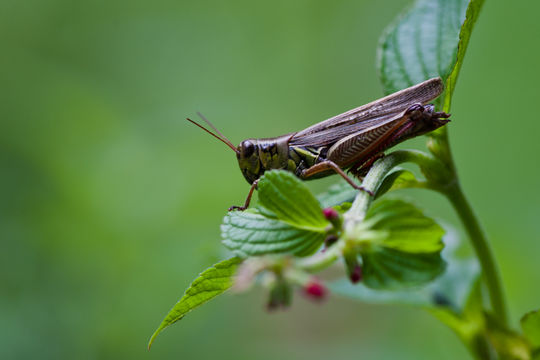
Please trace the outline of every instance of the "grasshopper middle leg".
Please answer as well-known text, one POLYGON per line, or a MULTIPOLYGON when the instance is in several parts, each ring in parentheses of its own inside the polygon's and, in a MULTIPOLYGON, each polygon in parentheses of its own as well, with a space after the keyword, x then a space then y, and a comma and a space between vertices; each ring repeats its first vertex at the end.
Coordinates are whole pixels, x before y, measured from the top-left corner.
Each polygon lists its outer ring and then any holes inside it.
POLYGON ((302 171, 300 175, 301 178, 306 179, 316 174, 330 170, 334 171, 338 174, 345 180, 354 188, 358 190, 363 191, 367 193, 372 196, 374 195, 373 192, 363 187, 358 185, 334 162, 329 160, 325 160, 310 167, 302 171))

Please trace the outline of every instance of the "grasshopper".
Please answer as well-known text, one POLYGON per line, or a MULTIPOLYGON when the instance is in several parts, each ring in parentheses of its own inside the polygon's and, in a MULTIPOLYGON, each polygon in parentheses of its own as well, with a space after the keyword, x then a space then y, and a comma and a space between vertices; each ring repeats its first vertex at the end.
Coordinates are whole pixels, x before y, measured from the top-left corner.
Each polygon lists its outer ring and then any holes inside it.
POLYGON ((445 90, 441 78, 433 78, 313 125, 303 130, 272 138, 246 139, 236 147, 215 127, 199 113, 199 115, 216 133, 212 132, 189 118, 187 120, 198 126, 230 147, 236 154, 240 170, 251 187, 243 206, 231 206, 229 210, 245 210, 249 206, 252 195, 260 178, 266 170, 279 169, 287 170, 304 180, 320 178, 337 173, 347 181, 353 188, 373 194, 357 184, 346 174, 346 170, 355 176, 365 175, 373 163, 382 156, 385 150, 403 141, 432 131, 448 123, 450 114, 434 111, 434 105, 427 103, 438 97, 445 90))

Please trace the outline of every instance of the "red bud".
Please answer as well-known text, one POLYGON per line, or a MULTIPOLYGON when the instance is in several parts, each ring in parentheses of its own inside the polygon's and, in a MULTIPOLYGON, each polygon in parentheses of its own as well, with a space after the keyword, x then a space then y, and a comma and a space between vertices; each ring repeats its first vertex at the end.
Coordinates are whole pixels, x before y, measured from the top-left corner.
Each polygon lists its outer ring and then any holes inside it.
POLYGON ((323 210, 323 214, 327 220, 332 221, 332 220, 336 220, 339 218, 339 214, 335 209, 331 208, 326 208, 324 209, 323 210))
POLYGON ((353 270, 350 274, 350 279, 352 283, 357 283, 361 281, 363 276, 362 271, 362 269, 360 265, 355 265, 357 266, 354 266, 353 270))
POLYGON ((327 289, 319 282, 315 280, 316 281, 311 281, 306 284, 304 288, 304 291, 307 296, 315 300, 321 300, 325 298, 327 293, 327 289))

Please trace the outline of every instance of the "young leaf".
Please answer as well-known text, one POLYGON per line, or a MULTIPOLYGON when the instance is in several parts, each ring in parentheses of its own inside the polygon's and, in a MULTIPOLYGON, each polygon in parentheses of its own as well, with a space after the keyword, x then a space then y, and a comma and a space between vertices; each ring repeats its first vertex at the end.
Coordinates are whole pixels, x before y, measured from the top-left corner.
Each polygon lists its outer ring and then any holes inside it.
POLYGON ((396 22, 389 27, 382 37, 378 53, 378 66, 385 93, 389 94, 433 77, 439 76, 445 81, 452 71, 457 61, 458 47, 460 31, 465 19, 467 7, 469 0, 418 0, 408 11, 398 18, 396 22))
POLYGON ((254 256, 267 254, 286 253, 301 256, 309 255, 316 251, 322 243, 331 224, 323 215, 322 209, 317 200, 303 183, 291 173, 283 171, 268 171, 261 179, 258 184, 259 202, 263 205, 261 209, 242 212, 231 212, 226 215, 221 228, 224 245, 241 257, 254 256))
POLYGON ((540 310, 535 310, 537 311, 532 311, 524 315, 521 319, 521 325, 524 334, 527 339, 531 345, 533 349, 540 349, 540 310))
POLYGON ((444 271, 444 262, 438 253, 408 253, 395 250, 389 248, 381 247, 377 251, 369 252, 362 254, 364 283, 369 287, 379 289, 383 288, 388 289, 397 288, 405 286, 413 286, 428 282, 434 279, 444 271))
POLYGON ((435 309, 456 315, 463 313, 474 289, 480 277, 480 266, 475 258, 462 259, 456 255, 456 250, 459 246, 458 239, 454 231, 449 228, 444 237, 445 247, 442 252, 442 256, 447 264, 445 272, 433 281, 423 286, 393 290, 371 289, 362 284, 353 284, 347 279, 341 279, 328 284, 330 290, 334 293, 350 298, 365 302, 381 304, 402 304, 420 306, 429 309, 435 309))
POLYGON ((261 205, 275 214, 279 219, 292 225, 295 227, 318 231, 325 228, 328 224, 322 213, 322 209, 317 200, 303 183, 295 176, 289 172, 285 171, 278 171, 274 170, 265 173, 259 182, 258 187, 258 195, 261 205))
POLYGON ((446 271, 439 277, 432 282, 420 287, 387 290, 383 289, 373 289, 368 287, 361 283, 357 284, 352 284, 349 279, 343 278, 327 284, 330 291, 335 294, 364 302, 378 304, 394 304, 420 306, 426 308, 443 308, 454 313, 462 311, 467 298, 474 284, 479 277, 479 268, 476 261, 469 259, 465 260, 456 258, 449 259, 445 258, 448 264, 446 271))
POLYGON ((432 219, 427 217, 413 205, 401 200, 391 199, 383 199, 374 203, 368 211, 365 222, 370 225, 370 234, 373 234, 373 238, 367 240, 369 245, 362 251, 364 282, 367 286, 374 288, 393 288, 408 285, 416 285, 428 282, 432 280, 443 272, 445 265, 440 253, 444 246, 442 239, 445 231, 432 219))
POLYGON ((301 228, 271 217, 265 216, 260 212, 255 210, 250 210, 242 212, 231 212, 226 215, 221 226, 223 244, 238 256, 243 257, 271 254, 286 253, 298 256, 303 256, 311 254, 319 248, 323 242, 326 236, 326 232, 325 228, 313 229, 308 230, 301 228))
POLYGON ((349 184, 344 181, 341 181, 329 187, 327 191, 318 195, 317 198, 323 208, 327 208, 335 206, 340 205, 345 202, 352 202, 358 193, 358 190, 352 188, 349 184))
POLYGON ((438 253, 443 249, 444 245, 442 239, 444 232, 443 228, 432 219, 426 216, 417 208, 412 204, 399 199, 386 198, 374 202, 366 214, 365 222, 373 222, 369 229, 378 231, 385 232, 385 239, 377 241, 376 245, 400 251, 412 253, 438 253))
POLYGON ((416 187, 419 183, 414 174, 408 170, 398 168, 388 174, 384 179, 376 194, 377 198, 381 197, 383 195, 387 192, 394 190, 405 188, 416 187))
POLYGON ((188 312, 210 300, 216 296, 222 293, 232 286, 233 282, 232 278, 235 273, 237 267, 241 260, 235 257, 216 264, 203 272, 193 281, 180 300, 176 303, 163 320, 159 327, 154 332, 149 342, 148 347, 150 349, 156 337, 160 333, 167 327, 183 318, 188 312))

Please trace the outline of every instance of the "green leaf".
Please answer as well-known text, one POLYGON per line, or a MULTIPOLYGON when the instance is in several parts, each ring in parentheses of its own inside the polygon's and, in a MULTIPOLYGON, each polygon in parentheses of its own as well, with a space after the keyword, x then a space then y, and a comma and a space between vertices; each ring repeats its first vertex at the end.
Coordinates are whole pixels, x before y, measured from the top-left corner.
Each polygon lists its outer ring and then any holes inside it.
POLYGON ((532 311, 524 315, 521 319, 521 326, 524 334, 527 339, 531 345, 533 349, 540 348, 540 310, 535 310, 537 311, 532 311))
POLYGON ((388 289, 421 284, 432 280, 444 271, 444 263, 438 253, 430 253, 414 254, 397 251, 389 248, 382 247, 375 251, 362 254, 364 283, 369 287, 379 289, 384 288, 388 289))
POLYGON ((300 256, 310 255, 320 247, 331 227, 330 223, 323 215, 321 206, 317 200, 300 180, 288 171, 268 171, 261 179, 258 184, 259 200, 262 206, 258 211, 253 209, 243 212, 231 212, 226 215, 221 227, 223 243, 238 256, 242 257, 284 253, 300 256))
POLYGON ((231 212, 226 215, 221 227, 223 244, 238 256, 242 257, 284 253, 300 256, 310 255, 320 247, 326 236, 326 232, 325 228, 314 229, 308 230, 300 228, 274 218, 268 217, 255 210, 240 212, 231 212))
POLYGON ((385 238, 376 242, 377 245, 395 250, 412 253, 438 253, 443 249, 444 245, 442 239, 445 232, 434 220, 426 216, 417 208, 412 204, 399 199, 386 198, 374 202, 367 213, 365 221, 371 223, 370 229, 384 233, 385 238))
POLYGON ((369 228, 366 242, 367 244, 362 251, 364 283, 369 287, 376 288, 394 288, 406 285, 416 285, 428 282, 432 280, 444 271, 445 265, 440 253, 444 246, 442 239, 444 231, 434 220, 426 216, 413 205, 404 201, 395 199, 383 199, 375 202, 368 211, 365 222, 369 228))
POLYGON ((325 192, 318 195, 317 198, 323 208, 327 208, 336 206, 341 204, 345 202, 352 202, 358 193, 358 190, 355 189, 349 184, 342 180, 341 182, 334 184, 325 192))
POLYGON ((317 231, 323 229, 328 225, 328 221, 324 218, 320 204, 301 180, 289 172, 280 170, 274 170, 265 173, 258 183, 258 195, 261 205, 275 214, 279 219, 292 225, 297 228, 302 228, 317 231))
POLYGON ((447 245, 441 254, 448 265, 445 272, 433 281, 423 286, 393 290, 377 289, 370 288, 361 283, 353 284, 347 279, 343 278, 328 284, 329 289, 334 293, 364 302, 380 304, 400 304, 418 306, 430 309, 436 309, 454 314, 462 313, 472 290, 480 275, 480 269, 476 259, 462 259, 456 256, 454 250, 457 245, 457 238, 453 232, 449 231, 445 236, 444 241, 447 245))
POLYGON ((454 313, 462 311, 466 299, 475 281, 479 275, 479 268, 476 261, 456 259, 454 264, 446 270, 444 274, 439 277, 431 283, 420 287, 391 290, 369 288, 363 284, 353 284, 347 279, 343 278, 335 281, 328 284, 329 289, 336 294, 364 302, 378 304, 394 304, 418 306, 428 308, 443 308, 454 313))
POLYGON ((387 29, 381 40, 378 55, 378 66, 385 93, 391 93, 421 82, 430 78, 439 76, 446 80, 451 73, 458 59, 458 47, 460 30, 465 20, 468 0, 418 0, 387 29))
POLYGON ((387 192, 399 189, 415 187, 419 187, 420 182, 416 178, 414 174, 408 170, 397 168, 387 175, 386 175, 377 192, 376 196, 379 198, 387 192))
POLYGON ((470 0, 466 13, 466 17, 460 30, 459 39, 457 59, 450 75, 446 81, 446 89, 443 108, 445 111, 449 111, 451 105, 451 101, 453 93, 468 45, 473 28, 477 20, 484 2, 484 0, 470 0))
POLYGON ((230 288, 233 283, 233 277, 238 265, 242 260, 236 257, 228 259, 216 264, 203 272, 193 281, 180 300, 176 303, 163 320, 160 325, 153 334, 149 342, 148 347, 150 349, 156 337, 167 327, 180 320, 189 312, 195 308, 205 303, 230 288))

